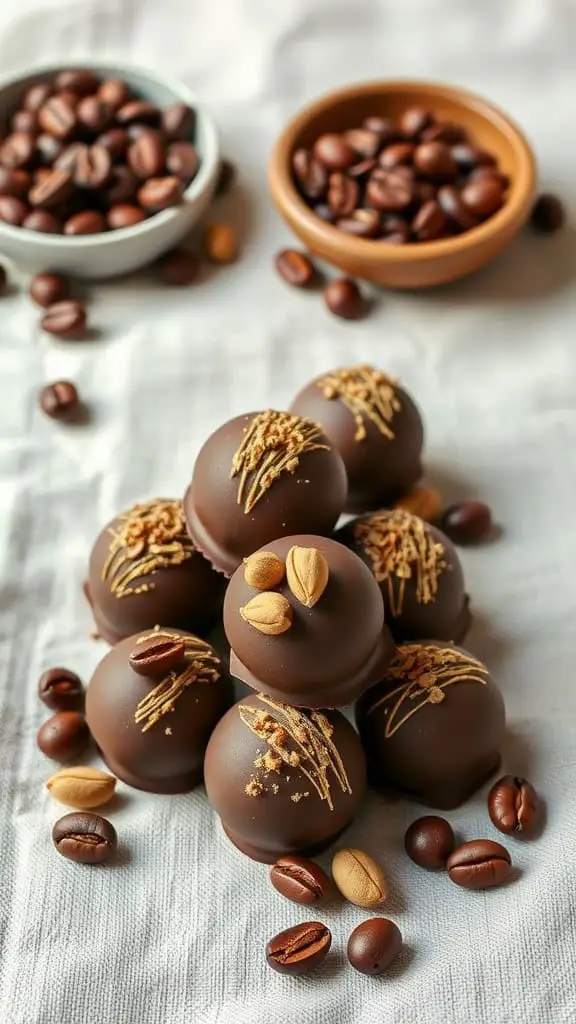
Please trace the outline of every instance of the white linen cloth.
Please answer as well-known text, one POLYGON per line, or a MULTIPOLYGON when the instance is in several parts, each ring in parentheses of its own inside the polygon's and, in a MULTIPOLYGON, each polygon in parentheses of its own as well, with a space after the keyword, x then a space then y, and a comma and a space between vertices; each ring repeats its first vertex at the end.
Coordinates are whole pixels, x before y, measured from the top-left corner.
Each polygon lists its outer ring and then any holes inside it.
MULTIPOLYGON (((573 1024, 576 1017, 575 855, 576 785, 574 660, 576 441, 574 52, 576 47, 576 8, 572 0, 436 0, 268 0, 22 0, 0 4, 0 66, 4 72, 51 60, 81 61, 83 56, 115 56, 182 75, 219 121, 225 152, 241 167, 238 188, 214 212, 243 230, 243 258, 187 290, 164 289, 146 277, 90 287, 90 318, 102 336, 86 343, 57 342, 39 332, 39 316, 21 288, 0 299, 0 663, 0 772, 3 812, 0 846, 0 1023, 5 1024, 425 1024, 573 1024), (287 403, 305 380, 329 367, 368 360, 400 377, 421 404, 427 427, 427 460, 448 497, 477 495, 491 503, 504 530, 498 544, 462 553, 476 618, 469 646, 487 661, 505 693, 510 726, 504 766, 531 778, 547 800, 548 821, 541 839, 507 842, 520 875, 514 884, 495 892, 469 893, 410 864, 402 849, 404 829, 421 808, 372 798, 344 841, 367 850, 384 864, 393 893, 383 910, 398 922, 408 948, 386 978, 363 978, 345 963, 346 938, 366 914, 344 903, 313 911, 333 930, 333 953, 323 969, 299 981, 275 975, 264 963, 264 943, 278 930, 310 917, 310 911, 284 901, 267 883, 267 869, 238 855, 223 836, 202 791, 170 799, 119 788, 120 800, 109 812, 122 841, 121 864, 96 870, 70 864, 53 851, 49 830, 62 811, 41 789, 52 768, 35 748, 35 733, 45 715, 34 690, 41 670, 62 663, 88 677, 106 648, 88 639, 91 622, 80 591, 91 543, 106 520, 136 499, 183 493, 200 443, 222 420, 242 411, 287 403), (460 83, 492 98, 516 117, 536 145, 543 185, 562 194, 571 208, 572 226, 550 240, 524 233, 498 262, 470 279, 429 294, 380 294, 374 315, 358 325, 331 320, 318 297, 292 291, 274 275, 270 257, 289 237, 266 196, 265 164, 273 140, 289 114, 320 92, 345 82, 381 76, 420 76, 460 83), (93 414, 89 424, 73 430, 44 419, 35 406, 39 386, 61 376, 76 380, 93 414)), ((484 792, 449 817, 463 838, 498 837, 487 817, 484 792)))

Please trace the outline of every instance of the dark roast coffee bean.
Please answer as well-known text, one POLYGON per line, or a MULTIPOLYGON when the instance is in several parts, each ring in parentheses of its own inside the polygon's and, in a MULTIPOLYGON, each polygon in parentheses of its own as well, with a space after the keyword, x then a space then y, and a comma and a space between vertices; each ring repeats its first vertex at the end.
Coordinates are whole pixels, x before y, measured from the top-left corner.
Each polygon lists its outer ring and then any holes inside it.
POLYGON ((76 154, 74 168, 74 182, 80 188, 96 190, 103 188, 110 179, 112 168, 112 162, 109 151, 97 145, 89 147, 84 145, 76 154))
POLYGON ((430 200, 422 205, 415 217, 412 223, 412 231, 420 242, 432 241, 443 237, 446 233, 446 217, 440 205, 435 200, 430 200))
MULTIPOLYGON (((215 189, 215 195, 218 196, 224 195, 228 191, 232 184, 236 175, 236 167, 229 161, 222 158, 220 165, 219 174, 215 189)), ((171 172, 179 176, 177 172, 169 168, 171 172)))
POLYGON ((23 221, 21 226, 26 229, 48 234, 62 234, 62 224, 55 215, 46 210, 37 209, 32 211, 23 221))
POLYGON ((349 938, 347 946, 347 954, 350 964, 360 973, 367 975, 378 975, 386 971, 399 954, 402 948, 402 935, 396 924, 388 919, 375 917, 363 922, 354 929, 349 938))
POLYGON ((113 161, 120 160, 125 156, 129 142, 128 136, 124 129, 118 128, 113 128, 97 137, 95 144, 98 146, 105 149, 110 155, 113 161))
POLYGON ((488 217, 495 213, 503 204, 504 196, 501 184, 495 179, 488 178, 469 182, 462 188, 461 197, 466 206, 480 217, 488 217))
POLYGON ((35 303, 43 308, 47 308, 55 303, 65 300, 70 295, 70 286, 68 281, 64 276, 55 273, 43 272, 34 276, 30 284, 29 291, 30 296, 35 303))
POLYGON ((77 124, 75 109, 58 95, 48 99, 39 112, 39 123, 43 130, 61 140, 67 140, 73 133, 77 124))
POLYGON ((88 96, 81 100, 76 109, 76 115, 81 125, 95 135, 104 132, 111 122, 113 118, 113 113, 110 107, 97 96, 88 96))
POLYGON ((360 208, 354 210, 350 216, 338 220, 336 226, 342 231, 347 234, 359 237, 370 238, 375 238, 380 234, 381 228, 381 217, 378 211, 360 208))
POLYGON ((389 145, 391 143, 398 140, 400 135, 399 130, 392 119, 378 116, 369 116, 363 122, 361 126, 377 135, 381 146, 389 145))
POLYGON ((39 397, 39 405, 43 412, 49 417, 57 420, 68 421, 75 419, 80 409, 80 402, 77 390, 74 384, 68 381, 57 381, 42 388, 39 397))
POLYGON ((488 796, 488 808, 490 819, 497 829, 506 834, 527 834, 533 829, 538 817, 539 804, 538 797, 534 788, 525 778, 508 775, 498 780, 492 788, 488 796))
POLYGON ((105 190, 106 199, 110 206, 130 202, 135 199, 137 190, 139 186, 138 180, 131 169, 124 165, 112 166, 110 178, 105 190))
POLYGON ((26 132, 14 132, 6 138, 0 148, 0 163, 3 167, 11 169, 23 169, 30 165, 33 159, 35 151, 35 136, 26 132))
POLYGON ((161 118, 161 126, 164 134, 169 141, 191 141, 194 137, 196 118, 195 112, 185 104, 176 102, 163 110, 161 118))
POLYGON ((41 726, 37 735, 37 743, 40 750, 48 757, 62 763, 70 763, 81 758, 87 748, 90 741, 90 733, 84 716, 77 711, 58 711, 41 726))
POLYGON ((164 170, 166 158, 166 149, 159 135, 154 132, 147 132, 129 146, 127 156, 128 164, 140 180, 159 177, 164 170))
POLYGON ((359 128, 344 132, 344 138, 360 157, 367 158, 374 158, 380 149, 380 139, 378 133, 369 130, 365 128, 359 128))
POLYGON ((360 318, 364 312, 364 305, 360 291, 356 282, 349 278, 342 277, 332 280, 324 289, 323 295, 325 304, 329 311, 340 318, 352 320, 360 318))
POLYGON ((41 676, 38 683, 38 695, 41 701, 52 710, 82 710, 84 706, 84 690, 80 679, 77 674, 65 668, 56 667, 45 671, 41 676))
POLYGON ((480 889, 493 887, 503 884, 509 879, 511 871, 511 860, 510 855, 506 849, 498 843, 488 840, 479 839, 465 843, 452 852, 447 862, 447 868, 450 879, 459 886, 470 889, 480 889))
POLYGON ((34 185, 29 194, 29 201, 32 206, 44 209, 53 209, 66 202, 72 192, 72 177, 69 172, 60 170, 51 170, 44 180, 34 185))
POLYGON ((409 827, 405 835, 405 848, 408 855, 413 862, 426 869, 444 869, 448 858, 453 851, 455 844, 454 833, 449 823, 443 818, 433 815, 428 815, 415 820, 409 827))
POLYGON ((289 900, 300 904, 309 905, 318 902, 326 897, 331 887, 329 878, 321 867, 311 860, 296 856, 288 855, 278 859, 270 869, 270 880, 275 889, 289 900))
POLYGON ((149 125, 158 126, 160 119, 160 112, 158 108, 150 102, 141 100, 130 100, 119 108, 116 113, 116 118, 119 124, 125 126, 139 122, 149 125))
POLYGON ((184 142, 174 142, 167 148, 166 163, 166 168, 170 174, 175 176, 186 185, 190 183, 196 174, 199 164, 199 160, 198 155, 195 149, 191 144, 184 142))
POLYGON ((402 165, 412 165, 415 148, 415 144, 411 142, 398 142, 386 147, 381 153, 378 161, 380 166, 387 169, 396 167, 402 165))
POLYGON ((57 821, 53 827, 52 838, 58 852, 68 859, 78 863, 89 864, 100 864, 109 861, 113 856, 117 847, 117 834, 112 824, 106 819, 97 814, 85 811, 69 813, 57 821))
POLYGON ((70 236, 87 235, 100 233, 105 231, 107 227, 106 221, 102 213, 97 210, 83 210, 67 219, 64 224, 64 234, 70 236))
POLYGON ((111 110, 115 110, 127 103, 130 97, 128 86, 122 79, 106 79, 98 87, 97 95, 101 101, 105 103, 111 110))
POLYGON ((552 194, 543 194, 537 200, 533 208, 531 216, 531 224, 538 232, 548 234, 556 232, 563 227, 565 219, 565 212, 564 207, 560 199, 556 196, 552 194))
POLYGON ((131 204, 117 204, 109 209, 106 215, 106 220, 109 228, 114 229, 122 229, 140 223, 146 219, 146 213, 138 206, 131 204))
POLYGON ((412 201, 414 193, 414 182, 411 170, 405 167, 398 167, 388 170, 380 168, 375 170, 368 182, 366 190, 366 196, 371 205, 377 209, 386 212, 394 212, 405 209, 412 201))
POLYGON ((455 544, 464 545, 477 543, 487 539, 491 533, 493 527, 491 510, 485 503, 477 501, 466 501, 451 506, 443 513, 440 524, 442 530, 455 544))
POLYGON ((307 255, 296 250, 288 249, 284 249, 275 256, 275 266, 280 276, 288 283, 297 287, 306 287, 311 283, 315 276, 315 270, 313 264, 307 255))
POLYGON ((36 152, 42 164, 47 165, 52 165, 58 157, 62 151, 63 146, 60 140, 47 133, 41 133, 36 139, 36 152))
POLYGON ((64 300, 52 304, 47 310, 41 322, 43 329, 49 333, 62 338, 75 338, 82 334, 86 321, 86 311, 83 305, 75 300, 64 300))
POLYGON ((74 142, 62 148, 60 153, 56 158, 54 162, 54 169, 69 171, 74 177, 79 154, 84 152, 88 148, 85 143, 78 142, 74 142))
POLYGON ((22 201, 11 195, 0 195, 0 220, 13 226, 21 226, 29 213, 29 209, 22 201))
POLYGON ((413 203, 417 209, 425 203, 437 199, 437 186, 428 181, 416 180, 414 184, 414 190, 413 203))
POLYGON ((13 116, 10 123, 12 132, 16 133, 21 132, 32 134, 36 134, 38 130, 38 120, 36 114, 30 111, 24 110, 18 110, 13 116))
POLYGON ((23 106, 26 110, 37 113, 52 93, 54 87, 48 82, 44 82, 30 87, 25 94, 23 101, 23 106))
POLYGON ((452 155, 448 146, 439 141, 430 141, 419 144, 414 153, 414 164, 421 173, 436 181, 450 181, 458 175, 458 166, 452 155))
POLYGON ((357 206, 359 199, 359 187, 356 181, 352 179, 342 172, 333 172, 330 176, 329 180, 328 199, 328 204, 333 213, 337 217, 346 217, 350 215, 357 206))
POLYGON ((292 165, 296 181, 303 195, 309 199, 320 199, 324 197, 328 184, 328 172, 322 163, 314 157, 310 151, 305 149, 299 149, 293 154, 292 165))
POLYGON ((151 178, 140 188, 137 194, 140 205, 146 210, 152 213, 161 211, 178 204, 181 200, 182 192, 180 180, 172 175, 168 177, 151 178))
POLYGON ((472 170, 468 177, 468 182, 483 180, 487 178, 492 178, 500 183, 504 192, 510 187, 510 179, 508 175, 500 171, 494 166, 481 166, 472 170))
POLYGON ((399 126, 401 134, 408 139, 415 139, 431 124, 433 119, 431 114, 424 108, 418 106, 414 106, 406 110, 399 119, 399 126))
POLYGON ((28 172, 23 170, 0 167, 0 195, 6 195, 13 196, 19 199, 25 199, 32 184, 31 176, 28 172))
POLYGON ((496 159, 493 155, 470 144, 464 143, 451 146, 451 155, 461 170, 468 171, 479 166, 493 165, 496 163, 496 159))
POLYGON ((317 967, 325 958, 331 946, 331 934, 328 928, 321 923, 311 922, 294 926, 280 933, 268 942, 266 948, 266 956, 268 964, 275 970, 281 973, 296 976, 307 972, 317 967))
POLYGON ((313 156, 331 171, 343 171, 357 161, 357 157, 353 148, 342 135, 334 133, 328 133, 319 137, 316 141, 313 148, 313 156))
POLYGON ((422 142, 437 141, 452 145, 458 143, 467 141, 467 132, 462 126, 451 122, 439 122, 431 124, 421 132, 421 138, 422 142))
POLYGON ((478 224, 478 219, 475 215, 463 202, 458 191, 451 186, 444 186, 438 190, 437 197, 439 204, 451 225, 460 230, 469 230, 478 224))
POLYGON ((368 158, 351 166, 347 171, 347 175, 352 178, 359 179, 364 179, 372 172, 377 165, 377 161, 376 158, 368 158))
POLYGON ((129 664, 134 672, 146 678, 152 678, 163 677, 179 666, 185 655, 185 648, 183 640, 166 638, 160 635, 151 635, 134 645, 129 655, 129 664))
POLYGON ((84 69, 69 69, 61 72, 57 75, 55 85, 58 90, 69 90, 81 96, 88 95, 97 91, 99 84, 97 78, 90 70, 84 69))
POLYGON ((187 249, 174 249, 163 256, 158 263, 158 268, 161 279, 167 285, 180 287, 192 284, 196 279, 200 269, 197 257, 187 249))

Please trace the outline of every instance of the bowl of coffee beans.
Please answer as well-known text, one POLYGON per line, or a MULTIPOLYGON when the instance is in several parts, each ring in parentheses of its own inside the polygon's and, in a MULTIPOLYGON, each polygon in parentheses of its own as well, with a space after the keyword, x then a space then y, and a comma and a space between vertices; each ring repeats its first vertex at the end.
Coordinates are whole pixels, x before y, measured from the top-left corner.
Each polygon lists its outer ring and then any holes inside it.
POLYGON ((416 81, 381 81, 342 88, 312 103, 291 120, 275 144, 269 166, 269 184, 273 200, 285 221, 309 250, 350 275, 364 278, 385 286, 407 289, 429 287, 449 282, 478 269, 500 253, 529 218, 536 184, 535 158, 523 133, 505 113, 481 98, 459 88, 416 81))
POLYGON ((93 278, 118 276, 149 263, 180 242, 209 204, 219 173, 219 146, 214 122, 184 85, 157 74, 117 64, 87 62, 80 67, 53 66, 0 82, 0 251, 29 270, 50 269, 93 278))

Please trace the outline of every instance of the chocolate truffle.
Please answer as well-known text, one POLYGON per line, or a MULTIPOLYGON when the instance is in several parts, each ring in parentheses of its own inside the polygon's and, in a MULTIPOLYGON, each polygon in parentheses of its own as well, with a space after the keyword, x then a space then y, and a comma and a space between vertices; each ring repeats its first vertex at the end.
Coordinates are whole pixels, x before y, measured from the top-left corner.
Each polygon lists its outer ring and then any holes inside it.
POLYGON ((254 694, 237 703, 228 711, 214 731, 206 752, 204 775, 208 800, 221 819, 225 831, 234 844, 244 853, 256 860, 273 863, 279 856, 294 853, 313 854, 325 849, 351 821, 364 796, 366 775, 365 760, 357 734, 342 714, 336 711, 307 711, 277 702, 272 698, 254 694))
POLYGON ((371 570, 381 589, 386 611, 386 621, 396 642, 428 638, 459 642, 465 637, 471 622, 468 597, 465 593, 461 564, 451 543, 440 530, 403 509, 381 511, 355 519, 338 532, 337 536, 357 553, 371 570))
POLYGON ((221 608, 224 586, 221 578, 194 546, 186 531, 181 500, 156 499, 142 504, 137 504, 111 521, 98 536, 90 557, 89 578, 85 585, 85 593, 91 605, 98 633, 112 644, 141 630, 151 628, 158 624, 166 624, 204 634, 214 622, 221 608))
POLYGON ((100 662, 88 687, 86 698, 86 717, 94 739, 111 772, 130 786, 155 793, 176 793, 191 790, 202 778, 204 753, 212 730, 233 701, 232 684, 219 658, 208 643, 181 630, 157 627, 122 640, 100 662))
POLYGON ((192 481, 184 499, 184 509, 189 532, 195 544, 219 571, 230 577, 246 555, 276 538, 302 532, 329 534, 343 509, 346 495, 346 474, 342 460, 316 423, 287 413, 268 410, 240 416, 224 424, 205 443, 195 464, 192 481))
POLYGON ((358 513, 393 504, 396 499, 409 490, 422 475, 421 458, 424 434, 421 415, 409 394, 383 372, 366 365, 332 370, 314 380, 298 394, 291 407, 292 411, 317 421, 344 461, 348 478, 347 511, 358 513))
POLYGON ((368 569, 355 554, 334 540, 312 535, 297 535, 276 540, 248 558, 232 577, 226 592, 224 607, 224 627, 231 650, 231 673, 255 689, 292 704, 307 707, 339 707, 350 703, 381 678, 393 654, 393 643, 384 621, 384 608, 379 588, 368 569))
POLYGON ((450 809, 461 805, 498 768, 505 729, 505 710, 501 694, 485 666, 466 651, 449 644, 425 641, 400 645, 383 681, 365 693, 356 706, 356 720, 368 762, 370 780, 379 790, 398 789, 424 804, 441 809, 450 809))

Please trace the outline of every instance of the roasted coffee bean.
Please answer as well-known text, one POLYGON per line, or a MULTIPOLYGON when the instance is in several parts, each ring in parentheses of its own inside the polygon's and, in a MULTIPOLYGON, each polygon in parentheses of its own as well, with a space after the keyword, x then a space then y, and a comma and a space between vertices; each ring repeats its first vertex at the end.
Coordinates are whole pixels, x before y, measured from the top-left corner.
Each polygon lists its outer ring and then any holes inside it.
POLYGON ((350 216, 338 220, 336 226, 342 231, 347 234, 359 237, 368 238, 375 238, 380 234, 381 228, 381 217, 377 210, 373 210, 360 208, 354 210, 350 216))
POLYGON ((270 869, 270 880, 275 889, 289 900, 300 904, 309 905, 318 902, 326 897, 331 887, 330 881, 324 870, 312 860, 296 856, 288 855, 278 859, 270 869))
POLYGON ((36 231, 47 234, 62 234, 62 224, 55 215, 46 210, 37 209, 32 211, 25 219, 21 226, 26 229, 36 231))
POLYGON ((62 763, 70 763, 81 758, 87 748, 90 741, 90 733, 84 716, 77 711, 58 711, 41 726, 37 735, 37 743, 39 748, 47 757, 62 763))
POLYGON ((80 102, 81 98, 79 94, 69 89, 65 89, 58 91, 57 95, 69 105, 75 110, 80 102))
POLYGON ((163 173, 166 160, 166 149, 158 133, 150 131, 145 133, 137 140, 130 145, 127 155, 128 164, 138 178, 145 181, 150 178, 157 178, 163 173))
POLYGON ((138 180, 131 169, 125 165, 112 166, 109 182, 106 187, 105 192, 106 199, 110 206, 129 202, 135 199, 137 190, 139 186, 138 180))
POLYGON ((332 211, 336 217, 346 217, 350 215, 357 206, 359 198, 359 187, 356 181, 355 181, 342 172, 333 172, 330 176, 329 180, 328 199, 328 204, 332 211))
POLYGON ((168 146, 166 157, 166 168, 170 174, 176 176, 184 185, 188 185, 196 175, 199 164, 199 158, 194 146, 186 142, 174 142, 168 146))
POLYGON ((137 194, 140 205, 146 210, 152 213, 161 211, 178 204, 182 196, 181 184, 178 178, 173 176, 151 178, 142 185, 137 194))
POLYGON ((380 149, 380 139, 378 133, 369 130, 365 128, 347 130, 343 136, 346 141, 355 151, 360 156, 364 158, 374 158, 380 149))
POLYGON ((139 122, 143 124, 155 126, 159 124, 161 114, 159 109, 151 102, 140 100, 130 100, 119 108, 116 113, 116 118, 119 124, 126 126, 139 122))
POLYGON ((334 133, 328 133, 319 137, 316 141, 313 148, 313 156, 331 171, 342 171, 346 169, 357 161, 357 157, 353 148, 342 135, 334 133))
POLYGON ((53 165, 56 160, 61 153, 63 148, 62 142, 53 136, 47 133, 41 133, 36 139, 36 152, 42 164, 49 166, 53 165))
POLYGON ((23 101, 23 106, 26 110, 37 113, 53 92, 53 86, 48 82, 44 82, 30 87, 25 94, 23 101))
POLYGON ((378 162, 381 167, 388 169, 403 165, 407 166, 413 164, 413 158, 416 147, 414 143, 410 142, 398 142, 388 146, 381 152, 378 162))
POLYGON ((502 172, 496 166, 481 166, 472 170, 467 178, 468 182, 482 180, 489 178, 497 180, 501 185, 504 192, 510 187, 510 179, 508 175, 502 172))
POLYGON ((106 79, 99 85, 97 93, 99 99, 107 105, 110 109, 114 111, 127 103, 130 97, 129 89, 126 83, 120 79, 106 79))
POLYGON ((474 213, 466 206, 462 200, 459 192, 453 186, 444 186, 438 190, 437 197, 439 204, 451 225, 461 230, 468 230, 474 227, 478 224, 478 219, 474 213))
POLYGON ((466 206, 479 216, 485 218, 494 214, 503 204, 504 196, 501 184, 495 179, 486 178, 486 179, 469 182, 464 186, 461 192, 461 197, 466 206))
POLYGON ((181 664, 185 654, 185 646, 183 640, 167 638, 161 635, 152 634, 135 644, 129 656, 129 664, 133 671, 146 678, 155 678, 167 675, 181 664))
POLYGON ((25 199, 31 186, 32 182, 31 176, 28 172, 23 170, 0 167, 0 195, 6 195, 13 196, 19 199, 25 199))
POLYGON ((509 879, 511 872, 511 860, 510 855, 506 849, 498 843, 488 840, 479 839, 465 843, 452 852, 447 862, 447 868, 450 879, 459 886, 470 889, 480 889, 493 887, 503 884, 509 879))
POLYGON ((76 112, 73 107, 59 96, 50 97, 40 110, 38 115, 40 125, 44 131, 64 141, 70 138, 77 126, 76 112))
POLYGON ((297 184, 305 197, 309 199, 320 199, 324 197, 328 186, 328 172, 322 163, 314 157, 308 149, 298 149, 294 154, 292 160, 293 169, 297 184))
POLYGON ((86 864, 100 864, 109 861, 114 855, 117 848, 117 834, 112 824, 106 819, 92 812, 73 812, 59 819, 53 827, 52 838, 58 852, 71 861, 86 864))
POLYGON ((266 956, 268 964, 275 970, 281 973, 296 976, 307 972, 317 967, 325 958, 330 948, 332 936, 329 930, 324 924, 317 922, 309 922, 292 927, 280 933, 268 942, 266 948, 266 956))
POLYGON ((158 268, 161 279, 165 284, 178 287, 192 284, 198 276, 199 270, 199 262, 196 256, 187 249, 177 248, 167 253, 159 260, 158 268))
POLYGON ((35 152, 35 136, 26 132, 14 132, 6 138, 0 148, 0 163, 3 167, 11 169, 23 169, 27 167, 32 163, 35 152))
POLYGON ((364 179, 374 170, 377 165, 377 162, 376 158, 368 158, 351 166, 346 172, 349 177, 357 179, 364 179))
POLYGON ((469 171, 479 166, 495 165, 497 159, 490 153, 486 151, 467 143, 460 143, 451 147, 451 154, 459 168, 465 171, 469 171))
POLYGON ((507 775, 498 780, 492 788, 488 796, 488 808, 490 819, 497 829, 506 834, 527 834, 534 828, 538 818, 539 803, 537 794, 533 786, 524 778, 511 775, 507 775))
POLYGON ((275 258, 275 266, 280 276, 289 284, 298 287, 306 287, 315 279, 315 270, 311 261, 307 255, 296 250, 290 249, 284 249, 277 254, 275 258))
POLYGON ((53 209, 63 204, 70 196, 72 189, 72 177, 69 172, 60 170, 51 170, 44 180, 36 183, 29 193, 29 201, 32 206, 44 209, 53 209))
POLYGON ((0 195, 0 220, 13 226, 21 226, 29 213, 29 209, 22 201, 11 195, 0 195))
POLYGON ((88 96, 81 100, 76 109, 76 115, 80 124, 94 134, 99 134, 105 131, 110 124, 113 118, 113 113, 110 107, 96 95, 88 96))
POLYGON ((10 123, 12 133, 22 132, 32 134, 36 134, 38 130, 38 119, 36 113, 24 109, 16 112, 13 116, 10 123))
POLYGON ((79 154, 83 153, 88 148, 85 143, 75 142, 64 147, 54 161, 54 169, 69 171, 74 176, 79 154))
POLYGON ((485 540, 490 536, 493 528, 492 515, 489 506, 482 502, 476 501, 465 501, 449 507, 443 514, 440 523, 442 531, 455 543, 461 545, 475 544, 485 540))
POLYGON ((402 948, 402 935, 396 924, 388 919, 375 917, 363 922, 354 929, 349 938, 347 946, 347 954, 350 964, 360 973, 367 975, 380 975, 387 969, 400 953, 402 948))
POLYGON ((53 172, 53 168, 49 167, 39 167, 34 170, 32 174, 32 186, 36 186, 42 184, 53 172))
POLYGON ((29 295, 36 304, 44 308, 47 308, 55 303, 65 300, 70 295, 70 286, 68 281, 64 276, 55 273, 43 272, 34 276, 30 284, 29 291, 29 295))
MULTIPOLYGON (((215 189, 215 195, 218 196, 224 195, 230 188, 236 176, 236 167, 229 161, 223 158, 220 162, 219 174, 215 189)), ((177 172, 169 168, 171 172, 179 176, 177 172)))
POLYGON ((194 137, 196 118, 195 111, 185 104, 176 102, 163 110, 161 118, 161 127, 166 138, 170 141, 191 141, 194 137))
POLYGON ((47 310, 41 322, 43 329, 49 333, 62 338, 74 338, 82 335, 86 322, 86 311, 83 305, 75 300, 64 300, 52 304, 47 310))
POLYGON ((95 92, 100 87, 96 77, 89 69, 68 69, 59 73, 56 78, 55 85, 58 90, 69 90, 81 96, 85 96, 95 92))
POLYGON ((446 217, 440 205, 435 200, 430 200, 422 205, 415 217, 412 223, 412 231, 420 242, 432 241, 443 237, 446 233, 446 217))
POLYGON ((362 127, 377 135, 381 146, 388 145, 393 142, 398 140, 400 134, 398 128, 392 119, 378 116, 369 116, 363 121, 362 127))
POLYGON ((388 170, 380 168, 375 170, 368 182, 366 190, 366 196, 372 206, 377 209, 386 212, 394 212, 405 209, 412 201, 414 193, 414 182, 411 170, 405 167, 398 167, 388 170))
POLYGON ((109 151, 97 145, 89 147, 84 145, 76 154, 74 168, 74 182, 80 188, 96 190, 103 188, 110 179, 112 168, 112 162, 109 151))
POLYGON ((95 145, 107 150, 114 162, 120 160, 125 156, 129 143, 129 139, 125 130, 120 128, 111 128, 96 139, 95 145))
POLYGON ((454 179, 458 174, 458 166, 452 155, 449 147, 440 141, 431 141, 422 143, 414 151, 414 164, 421 173, 436 181, 448 181, 454 179))
POLYGON ((414 106, 404 111, 399 120, 399 126, 401 134, 406 138, 411 139, 416 139, 432 122, 433 118, 429 111, 422 107, 414 106))
POLYGON ((425 128, 421 134, 421 138, 422 142, 437 141, 452 145, 462 142, 467 142, 468 137, 465 129, 460 125, 450 122, 436 122, 425 128))
POLYGON ((68 236, 73 236, 97 234, 106 231, 107 225, 104 215, 99 210, 84 210, 74 214, 65 221, 63 229, 63 233, 68 236))
POLYGON ((67 381, 57 381, 42 387, 39 397, 39 405, 43 412, 51 418, 63 421, 72 421, 77 418, 80 410, 80 402, 78 393, 74 383, 67 381))
POLYGON ((324 287, 323 296, 325 304, 329 311, 340 318, 351 320, 360 318, 363 314, 365 309, 363 300, 358 286, 354 280, 346 277, 342 277, 333 280, 324 287))
POLYGON ((542 194, 537 200, 533 208, 531 216, 531 223, 534 229, 541 233, 548 234, 553 233, 559 230, 563 227, 565 219, 565 212, 564 207, 560 199, 556 196, 552 194, 542 194))
POLYGON ((38 683, 38 695, 40 699, 46 706, 55 711, 82 710, 84 706, 84 690, 80 679, 77 674, 65 668, 56 667, 45 671, 41 676, 38 683))
POLYGON ((336 218, 329 206, 325 203, 320 203, 314 207, 314 211, 320 218, 328 223, 335 224, 336 218))
POLYGON ((430 869, 444 869, 449 856, 453 852, 455 844, 454 833, 449 823, 441 817, 433 815, 428 815, 415 820, 409 827, 405 835, 405 850, 412 861, 423 868, 430 869))
POLYGON ((108 227, 114 230, 133 226, 140 223, 146 219, 146 214, 140 207, 133 204, 117 204, 109 209, 106 215, 106 220, 108 227))

